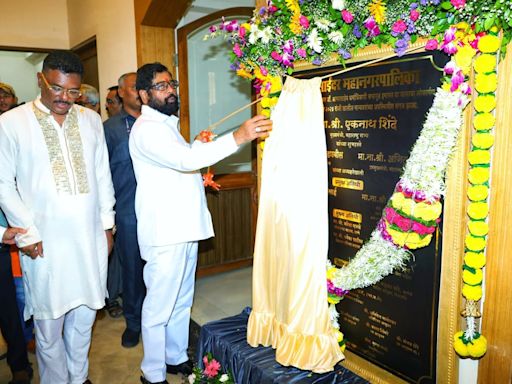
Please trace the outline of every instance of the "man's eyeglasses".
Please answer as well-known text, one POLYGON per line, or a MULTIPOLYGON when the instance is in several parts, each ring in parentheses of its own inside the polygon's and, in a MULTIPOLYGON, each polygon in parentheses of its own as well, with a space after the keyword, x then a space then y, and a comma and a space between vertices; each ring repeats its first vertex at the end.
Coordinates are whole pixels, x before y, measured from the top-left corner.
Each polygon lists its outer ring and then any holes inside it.
POLYGON ((82 93, 79 89, 68 89, 61 87, 57 85, 50 85, 42 72, 41 71, 41 76, 45 84, 47 89, 51 91, 54 95, 61 95, 65 92, 72 99, 76 99, 80 97, 82 93))
POLYGON ((170 88, 177 89, 179 86, 179 82, 176 80, 171 80, 169 81, 163 81, 155 84, 150 87, 152 89, 154 89, 158 91, 166 91, 170 88))

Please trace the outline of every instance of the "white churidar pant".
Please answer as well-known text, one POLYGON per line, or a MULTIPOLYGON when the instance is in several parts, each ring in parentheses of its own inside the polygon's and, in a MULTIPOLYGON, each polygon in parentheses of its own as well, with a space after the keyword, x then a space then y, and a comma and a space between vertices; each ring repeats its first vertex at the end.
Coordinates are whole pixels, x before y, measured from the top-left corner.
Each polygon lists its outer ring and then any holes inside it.
POLYGON ((91 340, 92 328, 97 312, 83 305, 71 310, 59 318, 47 320, 34 319, 36 346, 36 352, 41 384, 82 384, 87 380, 89 363, 88 356, 91 340))
POLYGON ((187 242, 165 246, 140 246, 141 256, 146 262, 144 269, 144 280, 147 290, 142 310, 141 328, 144 353, 141 368, 145 378, 151 382, 157 382, 164 381, 166 377, 166 364, 177 365, 188 360, 187 352, 191 306, 193 301, 195 272, 197 262, 198 242, 187 242))

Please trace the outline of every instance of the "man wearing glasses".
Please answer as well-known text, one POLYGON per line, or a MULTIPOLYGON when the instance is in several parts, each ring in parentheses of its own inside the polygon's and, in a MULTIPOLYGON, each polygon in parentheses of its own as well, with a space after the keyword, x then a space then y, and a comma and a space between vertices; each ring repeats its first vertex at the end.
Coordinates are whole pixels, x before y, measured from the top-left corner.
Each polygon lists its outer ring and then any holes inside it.
POLYGON ((16 242, 22 253, 21 257, 26 293, 25 318, 33 314, 36 333, 36 350, 41 384, 77 384, 88 383, 88 354, 96 311, 104 306, 106 292, 107 258, 112 246, 111 228, 114 224, 114 196, 101 118, 96 112, 73 104, 80 95, 83 66, 78 56, 68 51, 54 51, 44 59, 42 72, 37 74, 41 95, 36 100, 4 113, 0 119, 0 205, 11 226, 28 229, 26 233, 16 235, 16 242))
POLYGON ((193 371, 187 354, 190 314, 194 289, 194 278, 197 259, 198 241, 214 236, 211 217, 207 207, 200 169, 213 164, 235 152, 240 145, 260 137, 266 137, 272 126, 272 122, 263 116, 256 116, 244 122, 238 130, 206 143, 196 141, 190 146, 179 132, 179 119, 175 116, 178 110, 177 84, 166 67, 159 63, 143 65, 137 72, 136 86, 142 101, 142 113, 133 126, 129 141, 130 154, 132 158, 137 184, 135 207, 138 223, 137 229, 141 256, 146 262, 144 269, 144 280, 147 291, 142 310, 142 336, 144 356, 141 366, 143 374, 142 383, 166 383, 166 372, 188 374, 193 371))

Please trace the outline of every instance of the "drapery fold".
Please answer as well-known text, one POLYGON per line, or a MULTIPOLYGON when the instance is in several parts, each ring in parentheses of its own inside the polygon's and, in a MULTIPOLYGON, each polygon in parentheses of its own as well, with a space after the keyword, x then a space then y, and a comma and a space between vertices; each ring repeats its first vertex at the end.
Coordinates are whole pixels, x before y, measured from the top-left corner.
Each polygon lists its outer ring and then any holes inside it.
POLYGON ((332 371, 335 364, 344 357, 338 346, 336 335, 330 323, 327 299, 326 274, 326 263, 328 247, 327 164, 323 106, 320 88, 321 78, 301 80, 287 77, 278 102, 272 114, 273 130, 265 145, 262 167, 262 178, 254 256, 253 279, 253 308, 248 323, 247 341, 251 346, 270 345, 276 349, 276 360, 281 364, 319 373, 332 371))

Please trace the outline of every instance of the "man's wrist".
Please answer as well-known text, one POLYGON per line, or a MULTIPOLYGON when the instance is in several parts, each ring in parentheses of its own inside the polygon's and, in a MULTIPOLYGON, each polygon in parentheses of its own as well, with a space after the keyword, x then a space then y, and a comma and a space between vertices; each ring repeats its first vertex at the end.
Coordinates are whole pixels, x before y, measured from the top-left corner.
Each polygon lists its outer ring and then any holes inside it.
POLYGON ((107 231, 111 231, 113 236, 114 234, 115 236, 115 234, 117 230, 117 228, 115 224, 114 225, 112 228, 108 229, 107 230, 107 231))

